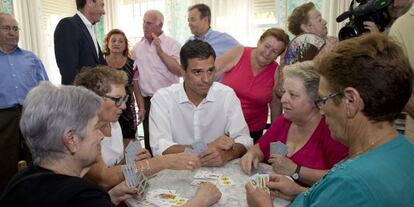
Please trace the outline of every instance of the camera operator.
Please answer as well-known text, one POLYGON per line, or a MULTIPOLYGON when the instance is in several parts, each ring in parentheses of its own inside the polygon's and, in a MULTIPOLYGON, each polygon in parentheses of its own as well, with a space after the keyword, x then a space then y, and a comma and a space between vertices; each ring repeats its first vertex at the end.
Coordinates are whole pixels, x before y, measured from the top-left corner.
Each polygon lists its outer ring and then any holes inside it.
MULTIPOLYGON (((413 2, 413 0, 393 0, 393 2, 389 5, 387 9, 391 18, 390 22, 384 31, 386 33, 388 33, 391 26, 395 21, 398 18, 407 12, 410 8, 413 2)), ((374 22, 370 21, 364 21, 363 24, 364 24, 364 28, 370 31, 371 32, 380 32, 379 28, 378 27, 374 22)))
MULTIPOLYGON (((399 42, 401 47, 402 47, 405 54, 408 58, 410 63, 411 69, 414 70, 414 40, 412 37, 412 33, 414 30, 414 6, 411 6, 411 9, 395 21, 390 30, 389 35, 391 37, 396 41, 399 42)), ((407 115, 406 124, 406 129, 405 133, 407 137, 414 141, 414 118, 413 120, 414 114, 414 91, 413 91, 408 103, 405 107, 405 111, 408 113, 409 117, 407 115)), ((398 0, 394 0, 395 3, 398 0)), ((408 1, 412 3, 412 0, 408 1)))

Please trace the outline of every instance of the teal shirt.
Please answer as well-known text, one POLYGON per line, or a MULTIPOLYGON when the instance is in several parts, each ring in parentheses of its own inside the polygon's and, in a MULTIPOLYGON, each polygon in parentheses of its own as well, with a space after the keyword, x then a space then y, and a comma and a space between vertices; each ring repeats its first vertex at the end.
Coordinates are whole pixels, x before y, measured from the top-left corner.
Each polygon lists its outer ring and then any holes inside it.
POLYGON ((308 191, 301 194, 295 199, 291 206, 316 206, 320 207, 329 206, 362 206, 367 207, 388 206, 414 206, 414 144, 408 140, 403 135, 399 135, 394 139, 375 149, 352 159, 341 162, 336 165, 318 182, 311 187, 308 191))

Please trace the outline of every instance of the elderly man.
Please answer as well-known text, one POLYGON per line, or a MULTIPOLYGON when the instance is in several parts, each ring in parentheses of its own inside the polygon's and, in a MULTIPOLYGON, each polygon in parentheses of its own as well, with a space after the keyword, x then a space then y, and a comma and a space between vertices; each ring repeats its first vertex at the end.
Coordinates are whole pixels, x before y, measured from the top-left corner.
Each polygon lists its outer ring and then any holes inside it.
POLYGON ((152 105, 150 114, 151 146, 155 155, 185 152, 185 148, 200 142, 207 144, 207 148, 199 155, 202 166, 222 166, 228 161, 239 157, 245 153, 247 149, 252 146, 252 140, 249 135, 249 131, 242 112, 240 102, 232 89, 218 82, 214 82, 215 72, 214 62, 216 57, 213 48, 207 43, 200 40, 189 40, 182 48, 180 54, 181 64, 185 70, 184 79, 184 83, 175 84, 169 87, 161 89, 156 93, 151 101, 152 105))
POLYGON ((18 126, 21 114, 21 106, 29 90, 38 84, 42 80, 48 79, 45 69, 41 61, 36 55, 29 51, 21 49, 18 45, 19 37, 19 29, 18 24, 14 17, 6 13, 0 13, 0 103, 0 164, 1 168, 0 173, 0 193, 2 191, 9 180, 17 170, 17 162, 21 159, 28 159, 23 156, 30 154, 26 148, 21 148, 24 144, 20 134, 19 126, 18 126))
POLYGON ((198 39, 202 40, 210 44, 213 48, 215 52, 217 57, 223 55, 226 51, 239 45, 238 41, 228 34, 212 30, 210 25, 211 23, 211 13, 210 9, 207 5, 203 4, 197 4, 192 6, 188 10, 188 25, 191 31, 194 36, 190 37, 191 40, 198 39))
POLYGON ((105 14, 104 7, 104 0, 76 0, 76 3, 78 11, 73 17, 68 17, 61 20, 58 24, 55 30, 54 35, 55 56, 62 78, 61 80, 62 84, 72 84, 73 81, 76 75, 83 66, 92 66, 106 63, 94 32, 94 24, 100 20, 101 16, 105 14))
POLYGON ((175 40, 165 35, 162 29, 164 20, 162 13, 156 10, 149 10, 144 14, 143 25, 144 37, 134 45, 131 56, 135 61, 137 68, 134 78, 134 84, 139 86, 144 99, 144 103, 146 114, 144 121, 143 121, 145 145, 146 149, 150 150, 149 136, 150 138, 148 123, 148 115, 150 108, 150 101, 152 96, 158 89, 169 86, 179 81, 178 77, 183 75, 183 71, 179 63, 179 58, 180 44, 175 40))

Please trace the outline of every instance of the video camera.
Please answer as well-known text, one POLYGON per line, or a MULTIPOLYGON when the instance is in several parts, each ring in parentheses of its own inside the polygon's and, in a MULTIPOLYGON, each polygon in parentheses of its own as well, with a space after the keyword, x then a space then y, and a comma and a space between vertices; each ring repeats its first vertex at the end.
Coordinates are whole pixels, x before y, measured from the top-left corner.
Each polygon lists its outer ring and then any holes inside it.
POLYGON ((364 28, 363 21, 370 21, 375 23, 380 31, 382 32, 391 20, 391 18, 388 12, 387 7, 391 4, 393 0, 356 0, 360 4, 354 8, 354 0, 350 4, 349 10, 343 13, 336 18, 336 20, 338 23, 348 18, 350 19, 348 23, 339 31, 339 40, 344 40, 349 38, 358 36, 365 32, 370 32, 364 28))

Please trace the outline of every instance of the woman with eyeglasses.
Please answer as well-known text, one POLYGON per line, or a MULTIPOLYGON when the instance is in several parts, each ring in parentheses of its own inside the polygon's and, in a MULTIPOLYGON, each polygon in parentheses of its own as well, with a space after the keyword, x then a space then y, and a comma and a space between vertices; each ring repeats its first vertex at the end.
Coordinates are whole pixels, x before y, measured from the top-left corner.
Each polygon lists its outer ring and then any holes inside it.
MULTIPOLYGON (((25 99, 20 127, 23 135, 33 156, 33 165, 22 170, 14 176, 0 196, 0 206, 5 207, 29 206, 36 207, 47 207, 52 206, 67 207, 71 206, 81 207, 85 206, 98 207, 114 207, 127 199, 137 197, 138 186, 129 187, 126 183, 121 181, 114 187, 106 190, 83 178, 86 172, 100 161, 100 145, 103 135, 100 129, 101 124, 100 119, 101 111, 107 109, 112 98, 101 98, 102 96, 113 97, 121 101, 121 105, 125 105, 120 98, 125 93, 122 86, 111 82, 109 89, 106 84, 97 85, 96 88, 101 88, 105 92, 99 96, 95 93, 82 87, 64 85, 57 87, 48 82, 43 82, 31 90, 25 99)), ((200 185, 193 198, 186 203, 183 207, 205 207, 213 205, 220 199, 221 194, 215 185, 207 182, 200 185)), ((161 168, 173 163, 178 166, 183 157, 174 156, 162 156, 151 159, 144 173, 154 173, 161 168), (175 157, 179 159, 170 159, 175 157)), ((107 179, 117 179, 114 177, 107 177, 107 179)), ((113 69, 99 69, 114 71, 113 69)), ((141 166, 138 161, 136 166, 141 166)), ((101 170, 107 170, 106 166, 101 170)))
POLYGON ((133 85, 132 78, 134 74, 133 66, 134 62, 129 56, 129 46, 127 38, 124 32, 118 29, 112 29, 106 36, 104 40, 104 53, 108 66, 115 69, 124 71, 127 75, 128 78, 127 83, 125 88, 127 96, 125 103, 126 107, 119 118, 119 123, 121 127, 124 139, 135 139, 136 137, 137 126, 142 122, 145 116, 144 101, 142 96, 140 92, 139 86, 133 85), (137 120, 135 109, 135 98, 139 109, 138 114, 138 123, 137 120))
POLYGON ((325 53, 315 59, 315 69, 320 75, 319 94, 324 97, 325 102, 319 102, 320 110, 325 116, 330 130, 335 139, 349 147, 349 156, 335 166, 320 180, 310 188, 303 188, 284 176, 276 175, 271 175, 269 184, 270 194, 263 190, 254 188, 250 183, 246 185, 247 200, 250 206, 272 207, 272 198, 277 197, 293 200, 291 207, 306 207, 310 206, 327 207, 333 206, 337 207, 360 206, 368 207, 389 206, 413 206, 414 200, 414 143, 405 136, 400 134, 394 126, 394 121, 404 108, 412 93, 414 76, 408 60, 400 46, 395 42, 384 35, 376 33, 371 33, 339 42, 330 53, 325 53))
POLYGON ((320 113, 318 106, 331 97, 319 99, 318 93, 319 75, 313 69, 311 61, 286 66, 283 72, 285 78, 283 83, 284 93, 281 99, 283 110, 283 114, 275 121, 264 135, 259 139, 257 144, 248 151, 241 159, 241 167, 245 173, 249 174, 257 167, 259 162, 266 161, 273 166, 274 171, 279 174, 290 176, 295 181, 305 186, 310 186, 320 179, 335 164, 347 156, 347 147, 332 139, 330 132, 326 124, 324 116, 320 113), (270 143, 279 141, 287 146, 287 155, 270 154, 270 143))
MULTIPOLYGON (((107 66, 96 66, 91 68, 85 68, 75 77, 74 84, 91 90, 103 98, 102 109, 98 115, 100 123, 104 126, 101 130, 105 137, 101 143, 101 155, 98 159, 98 162, 91 167, 86 177, 104 188, 109 189, 124 180, 120 164, 124 162, 124 144, 122 138, 122 133, 119 125, 117 121, 126 105, 127 95, 125 91, 125 87, 127 80, 127 75, 122 70, 114 70, 107 66)), ((179 154, 172 156, 161 156, 152 158, 148 151, 144 147, 136 153, 136 166, 143 169, 145 174, 150 175, 164 169, 172 169, 181 170, 185 169, 192 170, 200 166, 200 160, 195 156, 187 154, 179 154)))
POLYGON ((230 50, 222 56, 217 59, 215 65, 218 71, 217 75, 221 75, 221 82, 233 89, 240 100, 244 117, 249 127, 250 135, 254 140, 255 143, 263 134, 268 117, 268 110, 270 106, 271 118, 272 123, 280 113, 280 99, 274 96, 273 90, 275 83, 275 74, 279 67, 278 63, 275 60, 283 53, 289 42, 289 37, 282 29, 274 28, 270 28, 261 35, 256 48, 239 46, 230 50))

